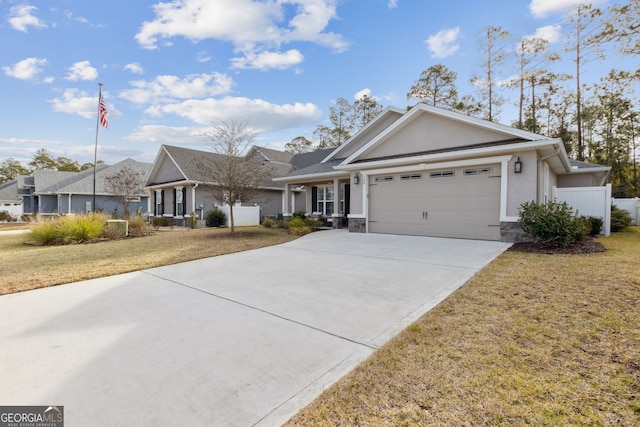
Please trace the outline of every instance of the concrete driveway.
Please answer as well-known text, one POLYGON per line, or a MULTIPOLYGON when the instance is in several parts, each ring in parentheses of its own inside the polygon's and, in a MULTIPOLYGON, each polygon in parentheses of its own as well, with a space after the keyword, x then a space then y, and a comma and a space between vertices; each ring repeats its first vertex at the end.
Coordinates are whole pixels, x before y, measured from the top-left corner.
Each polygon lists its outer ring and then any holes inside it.
POLYGON ((448 296, 510 245, 496 242, 353 233, 339 230, 318 232, 283 245, 105 278, 0 297, 0 405, 64 405, 66 426, 160 425, 219 426, 276 426, 284 422, 388 340, 448 296))

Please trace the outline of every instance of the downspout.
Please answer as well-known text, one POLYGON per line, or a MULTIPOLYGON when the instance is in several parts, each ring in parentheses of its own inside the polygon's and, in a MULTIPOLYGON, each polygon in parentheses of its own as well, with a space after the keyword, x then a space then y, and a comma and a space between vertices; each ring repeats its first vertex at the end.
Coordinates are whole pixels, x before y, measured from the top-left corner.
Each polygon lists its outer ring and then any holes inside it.
MULTIPOLYGON (((551 154, 543 157, 538 160, 538 172, 540 175, 542 162, 543 162, 559 154, 560 149, 559 146, 554 146, 554 153, 551 154)), ((540 196, 540 190, 539 192, 540 186, 540 179, 537 180, 538 186, 537 191, 538 195, 538 199, 540 199, 539 194, 540 196)), ((544 177, 542 177, 542 181, 544 185, 544 177)), ((544 190, 543 193, 544 195, 544 190)))
POLYGON ((68 213, 71 213, 72 205, 71 199, 72 197, 72 193, 69 193, 68 198, 68 213))
MULTIPOLYGON (((192 188, 192 212, 195 212, 196 210, 196 189, 197 189, 199 185, 200 184, 196 182, 192 188)), ((200 220, 204 219, 203 218, 203 214, 202 209, 200 215, 200 220)))

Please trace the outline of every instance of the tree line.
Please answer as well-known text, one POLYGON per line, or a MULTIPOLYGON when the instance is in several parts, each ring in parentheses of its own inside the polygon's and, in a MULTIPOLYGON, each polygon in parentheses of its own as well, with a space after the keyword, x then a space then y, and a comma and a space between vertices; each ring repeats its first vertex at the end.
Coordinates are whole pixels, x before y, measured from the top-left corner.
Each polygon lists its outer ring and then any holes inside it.
MULTIPOLYGON (((624 57, 637 57, 640 53, 640 0, 632 0, 622 4, 615 4, 604 11, 587 4, 580 4, 568 13, 565 24, 567 36, 562 51, 554 51, 549 40, 539 37, 524 37, 516 41, 510 32, 498 26, 483 27, 479 37, 478 50, 482 58, 478 72, 469 80, 476 92, 460 95, 456 85, 457 73, 440 64, 432 65, 423 71, 407 93, 407 99, 457 111, 491 121, 499 121, 502 108, 508 101, 504 94, 510 91, 515 94, 518 118, 510 124, 514 127, 555 138, 561 138, 569 155, 576 160, 591 162, 611 167, 610 179, 615 197, 640 197, 640 185, 637 169, 640 117, 638 102, 638 82, 640 78, 640 68, 633 70, 611 69, 597 81, 586 84, 583 77, 592 61, 607 59, 607 52, 616 52, 624 57), (572 61, 574 66, 572 74, 557 72, 557 65, 563 61, 572 61), (503 78, 508 64, 515 64, 517 71, 509 78, 503 78)), ((313 135, 315 142, 300 136, 285 145, 285 150, 296 153, 340 145, 383 109, 374 97, 366 96, 352 103, 340 97, 330 109, 330 126, 319 125, 313 135)))
MULTIPOLYGON (((71 172, 78 172, 93 168, 93 163, 87 163, 81 164, 77 161, 64 157, 54 157, 44 148, 40 148, 31 160, 25 166, 18 160, 11 158, 7 158, 0 163, 0 184, 13 180, 19 175, 30 175, 35 170, 53 170, 71 172)), ((99 160, 97 164, 103 164, 104 162, 99 160)))

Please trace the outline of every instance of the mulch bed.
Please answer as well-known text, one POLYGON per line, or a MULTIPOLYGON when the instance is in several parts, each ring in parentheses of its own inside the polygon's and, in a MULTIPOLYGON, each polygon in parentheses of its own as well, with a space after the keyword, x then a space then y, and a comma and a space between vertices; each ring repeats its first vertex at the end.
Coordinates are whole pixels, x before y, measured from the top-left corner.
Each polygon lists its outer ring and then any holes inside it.
POLYGON ((590 236, 583 240, 565 248, 556 247, 552 245, 544 243, 526 242, 513 244, 508 250, 528 253, 549 254, 579 254, 598 253, 606 251, 605 247, 597 241, 597 238, 590 236))

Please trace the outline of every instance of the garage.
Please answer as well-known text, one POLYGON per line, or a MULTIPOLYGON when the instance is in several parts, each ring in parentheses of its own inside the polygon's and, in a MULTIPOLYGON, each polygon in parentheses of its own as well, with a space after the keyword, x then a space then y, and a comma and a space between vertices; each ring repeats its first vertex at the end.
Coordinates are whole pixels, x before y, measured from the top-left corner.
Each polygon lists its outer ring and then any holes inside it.
POLYGON ((500 164, 403 173, 373 175, 369 177, 369 232, 488 240, 500 240, 500 164))

